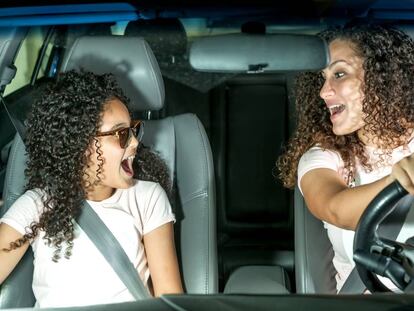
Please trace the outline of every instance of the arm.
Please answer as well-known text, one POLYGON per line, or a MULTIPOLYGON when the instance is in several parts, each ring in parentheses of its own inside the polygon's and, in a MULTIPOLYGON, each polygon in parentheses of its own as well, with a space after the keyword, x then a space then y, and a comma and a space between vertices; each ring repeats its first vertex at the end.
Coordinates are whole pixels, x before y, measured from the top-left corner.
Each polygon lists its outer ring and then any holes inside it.
POLYGON ((349 188, 337 172, 330 169, 320 168, 311 170, 304 175, 301 180, 301 187, 307 205, 312 214, 316 217, 327 222, 344 229, 354 230, 363 212, 373 198, 384 188, 391 182, 387 177, 381 179, 373 183, 355 187, 349 188))
POLYGON ((182 293, 183 291, 175 248, 173 226, 171 222, 170 222, 155 229, 144 235, 143 239, 149 268, 154 289, 154 295, 159 296, 163 294, 174 293, 182 293))
POLYGON ((1 222, 0 227, 0 285, 6 279, 13 270, 25 253, 29 246, 29 242, 24 243, 22 246, 14 250, 8 252, 3 250, 4 248, 8 249, 10 245, 10 242, 16 241, 17 239, 22 238, 22 234, 17 231, 8 225, 1 222))
POLYGON ((304 175, 300 181, 301 188, 306 202, 311 212, 318 218, 341 228, 354 230, 364 210, 375 196, 384 188, 395 180, 398 180, 405 189, 412 194, 414 194, 414 154, 401 160, 393 166, 391 174, 372 183, 351 188, 348 188, 343 180, 336 171, 323 168, 311 170, 304 175))

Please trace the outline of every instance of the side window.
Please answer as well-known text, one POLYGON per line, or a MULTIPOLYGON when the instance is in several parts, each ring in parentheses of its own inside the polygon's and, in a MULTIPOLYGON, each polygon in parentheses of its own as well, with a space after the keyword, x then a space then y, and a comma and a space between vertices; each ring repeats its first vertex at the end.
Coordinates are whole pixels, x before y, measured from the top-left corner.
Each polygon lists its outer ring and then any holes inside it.
MULTIPOLYGON (((22 124, 26 118, 32 104, 42 92, 48 81, 58 73, 64 54, 76 38, 82 35, 103 35, 122 34, 125 27, 125 23, 121 24, 105 23, 107 24, 86 24, 66 25, 56 26, 52 28, 48 26, 40 27, 32 27, 21 45, 18 53, 15 59, 15 65, 17 69, 16 75, 10 84, 6 87, 3 95, 9 111, 17 121, 22 124), (35 82, 31 83, 34 77, 35 75, 35 82)), ((0 209, 1 209, 6 168, 12 141, 16 132, 3 106, 0 103, 0 209)))
MULTIPOLYGON (((28 110, 27 105, 30 101, 33 89, 30 85, 31 78, 35 68, 38 56, 47 33, 47 28, 43 27, 35 27, 30 29, 26 37, 23 41, 17 54, 15 60, 15 65, 17 69, 15 77, 10 84, 6 86, 5 90, 3 95, 8 108, 12 115, 19 120, 24 120, 26 113, 28 110)), ((6 168, 12 141, 16 132, 2 104, 0 104, 0 210, 2 205, 3 192, 6 168)), ((44 76, 44 67, 42 63, 38 76, 44 76)), ((46 54, 49 52, 46 49, 46 54)))
POLYGON ((16 75, 10 84, 5 88, 4 97, 23 87, 24 86, 29 84, 34 70, 39 53, 46 35, 47 28, 42 27, 31 28, 21 46, 18 54, 15 60, 15 64, 17 68, 16 75))

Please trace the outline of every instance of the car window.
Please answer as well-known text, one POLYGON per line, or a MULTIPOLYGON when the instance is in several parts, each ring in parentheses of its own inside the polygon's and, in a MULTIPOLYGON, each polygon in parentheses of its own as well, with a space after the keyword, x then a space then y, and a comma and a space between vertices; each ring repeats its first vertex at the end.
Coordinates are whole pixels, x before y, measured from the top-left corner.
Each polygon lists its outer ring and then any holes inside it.
MULTIPOLYGON (((30 29, 20 48, 15 61, 15 66, 20 70, 17 70, 16 75, 10 84, 5 88, 4 96, 6 96, 28 84, 29 84, 35 67, 38 56, 46 35, 47 28, 43 27, 35 27, 30 29)), ((45 60, 40 69, 39 77, 43 76, 47 61, 47 57, 45 57, 45 60)), ((50 55, 51 45, 49 45, 45 55, 50 55)))

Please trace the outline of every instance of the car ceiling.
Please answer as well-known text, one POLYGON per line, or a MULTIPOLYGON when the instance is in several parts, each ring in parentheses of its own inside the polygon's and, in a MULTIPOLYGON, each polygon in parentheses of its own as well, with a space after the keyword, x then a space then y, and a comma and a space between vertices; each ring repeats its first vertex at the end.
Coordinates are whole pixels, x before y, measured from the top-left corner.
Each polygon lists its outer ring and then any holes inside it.
POLYGON ((49 1, 43 0, 31 1, 16 0, 0 2, 0 26, 40 24, 44 23, 64 23, 99 22, 125 20, 132 20, 140 18, 206 18, 208 27, 233 27, 248 21, 258 21, 270 24, 297 23, 316 23, 335 24, 348 22, 355 19, 372 20, 414 20, 414 0, 296 0, 282 1, 258 0, 254 1, 250 0, 229 1, 225 0, 195 1, 164 0, 138 1, 97 1, 71 0, 49 1), (55 18, 58 13, 61 19, 55 18), (90 17, 80 16, 86 14, 90 17))

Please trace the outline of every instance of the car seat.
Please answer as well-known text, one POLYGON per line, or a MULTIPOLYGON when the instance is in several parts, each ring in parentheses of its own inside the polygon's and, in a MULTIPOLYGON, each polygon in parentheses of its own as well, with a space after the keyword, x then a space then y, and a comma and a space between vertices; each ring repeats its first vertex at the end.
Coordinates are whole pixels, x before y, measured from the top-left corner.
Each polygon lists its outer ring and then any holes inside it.
MULTIPOLYGON (((143 143, 157 152, 167 165, 176 190, 176 198, 173 203, 177 219, 175 226, 177 247, 184 287, 186 292, 199 294, 216 293, 218 289, 216 231, 215 188, 211 149, 203 127, 197 117, 192 114, 185 114, 163 119, 146 121, 143 143)), ((163 107, 164 99, 164 87, 158 65, 148 44, 142 38, 130 38, 119 36, 109 36, 89 37, 85 36, 77 39, 63 61, 61 71, 84 69, 98 74, 113 73, 117 78, 120 85, 131 100, 132 113, 156 111, 163 107)), ((33 255, 30 249, 13 272, 2 285, 0 291, 0 308, 23 307, 33 306, 35 301, 31 288, 33 271, 33 255)), ((4 205, 0 213, 0 217, 24 191, 25 180, 24 173, 26 159, 24 145, 20 137, 15 136, 8 163, 4 192, 4 205)))
POLYGON ((294 219, 295 241, 295 269, 296 293, 307 293, 332 294, 336 293, 336 284, 335 277, 336 271, 332 263, 334 253, 322 221, 313 216, 308 209, 300 190, 296 186, 294 200, 294 219))

